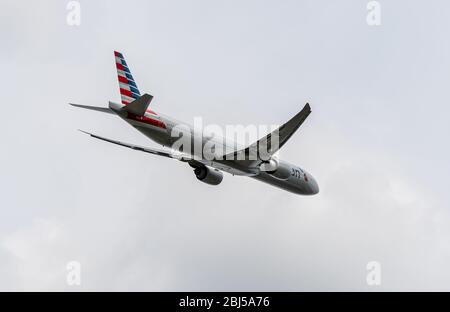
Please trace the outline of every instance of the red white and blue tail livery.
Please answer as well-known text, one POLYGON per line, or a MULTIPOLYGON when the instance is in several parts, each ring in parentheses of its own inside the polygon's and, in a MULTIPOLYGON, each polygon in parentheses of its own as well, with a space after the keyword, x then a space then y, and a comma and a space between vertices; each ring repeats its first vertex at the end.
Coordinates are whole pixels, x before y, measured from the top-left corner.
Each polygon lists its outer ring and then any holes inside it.
POLYGON ((141 94, 134 79, 128 66, 124 58, 122 53, 116 51, 114 52, 116 65, 121 96, 122 104, 126 105, 139 98, 141 94))

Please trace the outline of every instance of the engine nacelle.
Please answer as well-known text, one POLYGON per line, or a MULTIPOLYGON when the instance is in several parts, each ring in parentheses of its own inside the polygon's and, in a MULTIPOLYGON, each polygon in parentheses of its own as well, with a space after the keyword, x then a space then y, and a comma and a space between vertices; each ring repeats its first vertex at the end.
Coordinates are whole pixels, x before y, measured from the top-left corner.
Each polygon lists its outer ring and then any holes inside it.
POLYGON ((262 163, 261 164, 259 167, 260 170, 266 172, 272 172, 276 171, 279 165, 279 163, 278 159, 274 158, 271 158, 271 159, 262 163))
POLYGON ((198 180, 211 185, 217 185, 221 183, 223 179, 223 173, 217 169, 205 166, 199 166, 194 169, 194 172, 198 180))
POLYGON ((292 168, 287 164, 283 162, 278 162, 277 168, 276 169, 272 171, 268 171, 267 173, 276 178, 282 180, 286 180, 291 176, 292 168))

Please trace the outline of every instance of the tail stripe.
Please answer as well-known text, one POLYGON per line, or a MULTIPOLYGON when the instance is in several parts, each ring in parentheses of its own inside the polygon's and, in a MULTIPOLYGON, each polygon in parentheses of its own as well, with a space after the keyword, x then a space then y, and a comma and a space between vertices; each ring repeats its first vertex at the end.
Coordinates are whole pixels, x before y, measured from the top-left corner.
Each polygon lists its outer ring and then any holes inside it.
POLYGON ((129 73, 124 72, 126 71, 121 70, 117 70, 118 76, 120 76, 128 79, 129 80, 134 82, 134 80, 131 74, 129 73))
MULTIPOLYGON (((135 87, 137 90, 137 86, 134 81, 130 80, 128 80, 128 84, 131 86, 135 87)), ((136 92, 139 93, 139 91, 136 92)))
POLYGON ((131 74, 127 73, 126 72, 121 70, 117 70, 119 76, 125 77, 126 78, 130 80, 134 80, 131 74))
POLYGON ((140 96, 128 90, 121 88, 120 89, 120 93, 123 95, 136 99, 140 97, 140 96))
POLYGON ((129 68, 124 66, 124 65, 117 63, 116 64, 116 68, 119 70, 124 71, 130 74, 130 70, 128 69, 129 68))
POLYGON ((122 103, 125 104, 129 104, 129 103, 134 101, 136 99, 126 96, 127 95, 122 95, 122 101, 127 103, 122 103))
POLYGON ((119 82, 125 83, 125 84, 129 83, 129 80, 126 78, 119 75, 118 74, 118 78, 119 82))
POLYGON ((139 98, 140 96, 140 95, 136 93, 136 89, 133 88, 129 86, 122 83, 119 83, 120 88, 121 90, 125 90, 127 93, 127 94, 129 93, 133 95, 130 95, 134 98, 139 98))
POLYGON ((137 95, 139 92, 137 89, 131 86, 129 86, 131 92, 132 92, 137 95))
POLYGON ((137 86, 134 81, 128 79, 124 77, 119 75, 118 78, 119 82, 122 83, 127 84, 131 86, 132 86, 137 89, 137 86))

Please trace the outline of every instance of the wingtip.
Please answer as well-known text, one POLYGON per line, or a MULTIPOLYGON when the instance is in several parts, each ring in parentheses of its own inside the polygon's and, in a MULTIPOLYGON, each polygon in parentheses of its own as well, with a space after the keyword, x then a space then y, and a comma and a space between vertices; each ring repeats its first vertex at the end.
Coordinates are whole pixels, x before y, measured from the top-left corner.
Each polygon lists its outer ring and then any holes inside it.
POLYGON ((67 103, 71 106, 79 108, 84 106, 83 105, 74 103, 67 103))
POLYGON ((77 130, 83 133, 91 136, 91 133, 88 132, 81 129, 79 129, 77 130))

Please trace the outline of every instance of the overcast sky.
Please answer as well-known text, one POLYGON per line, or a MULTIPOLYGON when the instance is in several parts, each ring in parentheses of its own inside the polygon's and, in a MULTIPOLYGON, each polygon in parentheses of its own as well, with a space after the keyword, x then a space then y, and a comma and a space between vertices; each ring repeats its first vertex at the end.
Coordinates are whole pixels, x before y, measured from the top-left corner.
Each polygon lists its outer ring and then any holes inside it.
POLYGON ((0 290, 143 290, 168 291, 287 290, 291 291, 402 290, 450 290, 450 214, 448 185, 450 149, 448 143, 450 104, 450 3, 446 1, 381 1, 381 26, 367 26, 366 0, 330 1, 81 1, 81 26, 67 26, 67 0, 26 1, 0 0, 0 53, 2 96, 0 175, 0 290), (115 116, 74 109, 67 102, 106 106, 109 100, 120 101, 112 50, 122 51, 142 92, 153 94, 152 109, 192 124, 194 116, 202 116, 205 123, 230 124, 282 124, 309 102, 314 112, 281 151, 282 158, 302 166, 316 177, 321 189, 319 196, 300 197, 244 177, 225 176, 222 185, 214 187, 198 182, 188 165, 93 140, 77 131, 82 129, 129 142, 157 146, 115 116), (66 264, 73 260, 81 262, 81 286, 66 285, 66 264), (381 263, 382 285, 368 287, 366 264, 372 260, 381 263))

